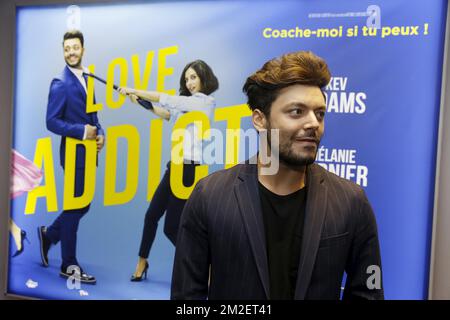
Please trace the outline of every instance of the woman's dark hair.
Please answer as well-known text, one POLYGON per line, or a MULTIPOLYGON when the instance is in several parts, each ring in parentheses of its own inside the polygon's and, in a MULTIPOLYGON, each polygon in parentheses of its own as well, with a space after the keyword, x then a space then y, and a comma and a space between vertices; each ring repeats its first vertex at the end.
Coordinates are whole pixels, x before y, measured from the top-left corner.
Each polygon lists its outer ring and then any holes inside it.
POLYGON ((218 89, 219 85, 218 80, 214 74, 211 68, 207 63, 202 60, 195 60, 195 61, 188 63, 183 70, 180 79, 180 96, 188 96, 192 95, 186 86, 185 74, 188 68, 192 68, 197 74, 200 80, 201 84, 201 88, 200 92, 204 93, 204 94, 208 95, 212 93, 218 89))

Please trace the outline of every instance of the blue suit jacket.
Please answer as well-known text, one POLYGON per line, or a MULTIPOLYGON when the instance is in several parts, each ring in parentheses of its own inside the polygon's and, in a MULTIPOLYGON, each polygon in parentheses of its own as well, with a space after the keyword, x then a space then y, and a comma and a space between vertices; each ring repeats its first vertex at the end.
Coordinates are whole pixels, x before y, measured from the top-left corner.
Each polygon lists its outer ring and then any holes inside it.
MULTIPOLYGON (((97 135, 105 135, 98 120, 97 113, 86 113, 86 93, 83 87, 77 78, 70 69, 66 66, 61 75, 53 79, 50 86, 47 109, 46 120, 47 129, 56 134, 61 136, 60 153, 60 164, 64 167, 65 163, 66 137, 71 137, 77 139, 83 139, 85 125, 89 124, 97 127, 97 135)), ((85 147, 78 144, 76 152, 76 168, 85 168, 85 147)))
MULTIPOLYGON (((269 274, 265 234, 258 184, 257 168, 256 164, 238 164, 232 168, 216 172, 199 181, 184 208, 179 227, 172 281, 172 299, 270 299, 269 274)), ((308 188, 305 218, 295 295, 295 299, 339 299, 344 270, 347 274, 344 299, 362 298, 367 299, 383 299, 383 289, 372 289, 367 286, 368 275, 367 268, 373 265, 379 266, 381 272, 381 262, 376 222, 370 205, 361 187, 333 174, 313 163, 307 170, 307 184, 308 188)))

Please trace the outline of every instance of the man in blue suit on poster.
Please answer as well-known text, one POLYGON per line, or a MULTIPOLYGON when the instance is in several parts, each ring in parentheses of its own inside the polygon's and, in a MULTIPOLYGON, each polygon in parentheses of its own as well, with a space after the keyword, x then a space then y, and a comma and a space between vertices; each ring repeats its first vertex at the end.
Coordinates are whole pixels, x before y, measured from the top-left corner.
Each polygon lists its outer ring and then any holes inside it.
MULTIPOLYGON (((96 140, 98 153, 104 146, 104 132, 99 123, 96 112, 86 113, 87 85, 87 80, 84 72, 90 72, 81 65, 84 52, 84 37, 80 31, 72 30, 64 34, 63 43, 64 57, 66 65, 61 75, 53 79, 51 83, 48 101, 46 120, 48 130, 61 136, 60 153, 60 163, 64 170, 65 163, 66 138, 69 137, 81 140, 91 139, 96 140)), ((37 228, 40 242, 40 251, 43 266, 47 267, 49 263, 48 258, 48 252, 51 246, 61 241, 61 250, 62 262, 60 275, 67 278, 71 276, 83 283, 93 284, 97 283, 95 277, 84 272, 76 258, 76 246, 78 226, 81 218, 88 212, 90 205, 83 208, 68 210, 63 210, 50 227, 41 226, 37 228)), ((85 148, 82 144, 76 146, 75 197, 82 195, 84 190, 85 168, 85 148)))

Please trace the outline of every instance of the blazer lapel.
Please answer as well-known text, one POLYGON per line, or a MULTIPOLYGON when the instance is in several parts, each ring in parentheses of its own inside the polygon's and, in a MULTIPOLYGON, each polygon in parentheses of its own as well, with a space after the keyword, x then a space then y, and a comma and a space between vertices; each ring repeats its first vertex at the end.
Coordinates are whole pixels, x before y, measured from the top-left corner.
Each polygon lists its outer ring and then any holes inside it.
POLYGON ((239 174, 237 183, 234 187, 234 191, 240 212, 242 216, 252 251, 267 299, 270 297, 269 283, 269 273, 267 257, 265 231, 259 194, 257 168, 257 164, 245 164, 239 174))
POLYGON ((307 198, 303 236, 301 247, 301 254, 298 271, 295 295, 295 299, 304 300, 309 285, 320 241, 323 224, 325 219, 327 204, 327 188, 324 182, 323 174, 316 164, 308 166, 307 173, 307 198))
POLYGON ((78 79, 72 71, 66 66, 65 68, 66 78, 67 79, 79 90, 82 95, 83 99, 83 101, 86 101, 86 92, 84 88, 78 79))

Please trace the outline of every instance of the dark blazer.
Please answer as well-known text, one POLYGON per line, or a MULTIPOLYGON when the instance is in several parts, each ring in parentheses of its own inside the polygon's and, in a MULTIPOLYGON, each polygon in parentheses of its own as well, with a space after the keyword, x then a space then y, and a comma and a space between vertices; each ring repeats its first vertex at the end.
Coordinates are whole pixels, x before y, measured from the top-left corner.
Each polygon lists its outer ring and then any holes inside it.
MULTIPOLYGON (((47 128, 54 133, 61 136, 60 153, 60 163, 64 167, 65 160, 65 155, 66 137, 70 137, 82 140, 84 133, 84 126, 87 124, 97 127, 97 135, 104 135, 104 132, 99 122, 96 112, 86 113, 86 93, 80 82, 70 69, 66 66, 61 75, 53 79, 50 86, 47 109, 46 120, 47 128)), ((85 150, 84 146, 77 146, 76 163, 76 168, 84 168, 85 150)))
MULTIPOLYGON (((186 204, 181 218, 173 270, 171 299, 268 299, 270 291, 268 266, 265 235, 258 185, 257 168, 256 164, 239 164, 230 169, 216 172, 199 181, 186 204)), ((306 184, 308 188, 305 220, 295 295, 295 299, 339 299, 344 271, 348 274, 343 298, 383 299, 383 289, 369 289, 366 284, 373 271, 367 272, 367 268, 372 265, 378 266, 381 273, 381 262, 375 217, 362 188, 350 181, 343 179, 315 164, 307 167, 306 184)))

